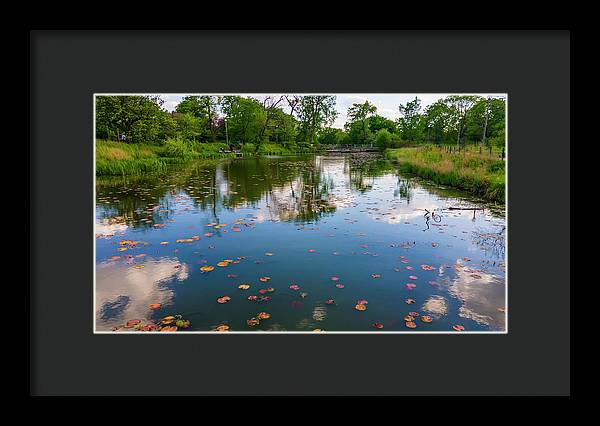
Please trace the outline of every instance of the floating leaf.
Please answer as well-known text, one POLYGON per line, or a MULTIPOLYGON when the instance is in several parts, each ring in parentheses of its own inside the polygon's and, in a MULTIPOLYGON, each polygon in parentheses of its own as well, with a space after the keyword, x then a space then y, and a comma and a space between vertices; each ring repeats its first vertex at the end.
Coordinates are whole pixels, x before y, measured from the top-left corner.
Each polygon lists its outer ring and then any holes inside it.
POLYGON ((153 324, 145 324, 141 329, 141 331, 154 331, 159 330, 159 327, 157 325, 153 324))
POLYGON ((221 304, 227 303, 227 302, 231 300, 231 297, 227 296, 223 296, 218 298, 217 297, 217 302, 221 304))
POLYGON ((236 274, 227 274, 227 277, 230 278, 236 278, 239 276, 236 274))
POLYGON ((371 274, 372 278, 377 279, 375 278, 379 278, 382 276, 379 274, 372 274, 372 276, 371 274))
POLYGON ((239 289, 246 290, 250 288, 250 285, 248 284, 240 284, 238 287, 239 289))
POLYGON ((258 296, 254 295, 250 295, 252 296, 248 296, 247 299, 248 300, 249 300, 253 301, 258 299, 258 296))
POLYGON ((204 272, 208 272, 214 270, 214 266, 204 266, 199 269, 204 272))
POLYGON ((232 231, 236 232, 240 232, 241 230, 241 228, 235 226, 231 228, 232 230, 232 231))
POLYGON ((415 318, 414 317, 410 315, 406 315, 404 318, 404 319, 406 322, 410 322, 414 321, 415 318))
POLYGON ((313 253, 317 251, 314 249, 309 249, 308 252, 313 253))
POLYGON ((435 268, 429 265, 424 264, 420 267, 424 270, 431 270, 435 269, 435 268))
POLYGON ((221 332, 225 332, 229 331, 230 327, 228 325, 224 324, 219 324, 215 329, 215 331, 221 332))
POLYGON ((359 301, 358 299, 357 304, 364 305, 368 304, 368 301, 363 299, 360 300, 359 301))
POLYGON ((334 286, 340 289, 346 288, 345 287, 345 285, 340 283, 339 283, 334 286))
POLYGON ((257 318, 260 320, 264 320, 269 319, 271 315, 269 313, 265 312, 259 312, 261 313, 257 314, 257 318))
POLYGON ((321 332, 324 330, 317 328, 312 330, 314 332, 321 332))
POLYGON ((273 253, 269 252, 267 252, 266 251, 265 256, 273 256, 273 253))
POLYGON ((452 328, 457 331, 464 331, 465 329, 465 327, 461 325, 454 325, 452 328))
POLYGON ((414 328, 413 329, 417 327, 416 325, 417 324, 412 321, 408 321, 405 323, 406 327, 410 328, 414 328))
POLYGON ((339 281, 339 277, 335 276, 334 276, 330 278, 332 281, 339 281))
POLYGON ((162 331, 170 332, 177 331, 177 327, 175 326, 166 326, 159 329, 162 331))
POLYGON ((229 262, 221 261, 223 262, 219 262, 218 261, 217 266, 221 267, 225 267, 229 265, 229 262))
POLYGON ((255 326, 259 324, 261 322, 256 318, 251 318, 246 321, 249 326, 255 326))
POLYGON ((362 304, 357 304, 356 306, 355 304, 355 309, 359 311, 365 311, 367 309, 366 305, 362 304))
POLYGON ((410 278, 409 279, 415 280, 419 278, 418 277, 413 275, 412 275, 408 277, 410 278))
POLYGON ((141 323, 141 320, 137 319, 131 319, 133 320, 128 320, 125 325, 125 328, 131 328, 141 323))
POLYGON ((415 284, 409 283, 407 285, 406 283, 406 288, 410 290, 414 289, 416 286, 415 284))
POLYGON ((335 303, 336 302, 332 299, 329 299, 324 302, 324 303, 328 305, 334 305, 335 303))
POLYGON ((270 280, 272 278, 268 277, 264 276, 266 277, 261 277, 258 279, 262 282, 266 282, 270 280))
POLYGON ((178 328, 187 328, 191 325, 189 320, 186 320, 180 319, 175 322, 177 323, 175 323, 178 328))
POLYGON ((416 312, 409 312, 409 315, 413 317, 418 317, 420 314, 416 312))
POLYGON ((377 322, 373 324, 373 327, 379 329, 383 329, 384 327, 385 326, 381 323, 377 322))
POLYGON ((298 285, 294 284, 293 284, 289 286, 290 289, 294 290, 298 290, 301 288, 298 285))
POLYGON ((150 303, 149 308, 155 310, 160 308, 161 306, 161 304, 159 303, 154 303, 156 304, 151 304, 150 303))
POLYGON ((144 265, 136 265, 132 267, 136 269, 141 269, 145 267, 144 265))
POLYGON ((426 323, 430 323, 432 322, 432 318, 429 316, 421 316, 421 321, 425 322, 426 323))
POLYGON ((415 300, 413 299, 409 299, 411 298, 407 299, 406 298, 405 303, 410 304, 416 303, 415 302, 415 300))

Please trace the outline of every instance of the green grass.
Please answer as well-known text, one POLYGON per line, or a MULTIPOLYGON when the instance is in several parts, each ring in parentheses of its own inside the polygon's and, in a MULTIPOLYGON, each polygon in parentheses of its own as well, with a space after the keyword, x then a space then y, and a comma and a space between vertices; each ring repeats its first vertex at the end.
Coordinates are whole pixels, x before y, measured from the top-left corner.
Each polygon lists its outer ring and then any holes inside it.
POLYGON ((504 160, 475 152, 450 153, 442 149, 430 145, 421 147, 390 149, 386 151, 387 158, 397 163, 401 171, 411 173, 433 181, 438 184, 445 185, 466 190, 480 197, 493 201, 505 202, 505 164, 504 160))
MULTIPOLYGON (((202 159, 213 159, 237 156, 233 153, 220 152, 229 150, 229 146, 224 142, 206 143, 201 143, 185 141, 178 139, 169 139, 162 145, 130 144, 114 141, 96 140, 96 175, 127 175, 166 171, 167 165, 202 159)), ((312 150, 300 148, 289 149, 277 144, 261 144, 257 153, 255 145, 249 143, 242 146, 241 152, 243 156, 254 155, 292 155, 302 153, 316 152, 312 150)))
POLYGON ((235 155, 219 152, 220 149, 226 150, 228 145, 221 143, 213 143, 200 144, 188 143, 178 140, 169 140, 162 146, 139 144, 128 144, 114 141, 96 140, 96 175, 123 175, 140 174, 150 172, 165 172, 168 164, 181 163, 196 159, 218 158, 231 156, 235 155))

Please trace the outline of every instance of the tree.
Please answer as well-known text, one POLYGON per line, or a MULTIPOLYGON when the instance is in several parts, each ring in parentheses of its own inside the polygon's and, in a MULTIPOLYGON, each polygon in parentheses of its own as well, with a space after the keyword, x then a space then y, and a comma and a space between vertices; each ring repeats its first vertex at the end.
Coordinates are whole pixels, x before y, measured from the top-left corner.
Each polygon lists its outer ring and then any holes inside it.
POLYGON ((303 135, 308 136, 311 145, 314 145, 319 131, 324 127, 330 126, 337 116, 337 111, 335 110, 336 96, 308 96, 303 96, 298 103, 297 109, 297 113, 300 120, 300 125, 303 131, 303 135))
POLYGON ((266 119, 266 115, 261 103, 256 99, 237 96, 225 96, 222 101, 222 110, 225 115, 230 140, 234 142, 249 143, 257 143, 256 150, 260 142, 260 135, 266 119))
POLYGON ((177 133, 183 140, 187 140, 196 141, 202 132, 202 126, 199 119, 189 112, 185 113, 176 112, 174 115, 174 119, 177 125, 177 133))
MULTIPOLYGON (((262 104, 263 109, 265 112, 265 121, 262 128, 259 136, 259 140, 262 141, 264 140, 265 132, 269 126, 269 123, 272 119, 275 114, 275 109, 276 111, 278 105, 284 100, 284 96, 274 97, 270 96, 266 96, 262 104)), ((268 141, 268 135, 267 138, 268 141)))
POLYGON ((348 136, 343 130, 336 128, 327 128, 322 131, 319 137, 319 143, 329 145, 338 145, 346 143, 348 136))
POLYGON ((200 136, 206 140, 210 139, 214 143, 216 139, 217 127, 217 109, 219 101, 219 98, 215 96, 188 96, 183 98, 176 108, 176 112, 190 114, 200 120, 200 136))
POLYGON ((160 132, 160 124, 166 113, 162 108, 164 101, 158 96, 97 96, 96 101, 96 130, 98 135, 115 135, 119 140, 121 136, 125 136, 125 141, 129 143, 143 142, 148 143, 157 143, 160 132))
POLYGON ((456 141, 458 148, 460 145, 460 141, 465 131, 466 126, 465 126, 467 117, 471 109, 476 102, 482 98, 478 96, 472 96, 452 95, 444 99, 450 110, 450 125, 456 132, 457 137, 456 141))
POLYGON ((435 102, 427 107, 423 118, 424 124, 427 134, 427 139, 428 141, 432 139, 437 143, 445 142, 447 139, 447 132, 449 127, 451 110, 443 99, 435 102))
POLYGON ((280 108, 275 108, 270 111, 270 119, 268 120, 267 135, 270 139, 290 149, 295 142, 297 124, 297 120, 292 116, 286 113, 280 108))
POLYGON ((416 96, 413 101, 407 102, 406 105, 399 105, 399 109, 401 116, 398 120, 398 123, 401 135, 404 140, 415 141, 422 139, 423 126, 424 122, 420 113, 421 109, 421 102, 416 96))
POLYGON ((374 115, 368 118, 368 128, 371 132, 375 134, 381 129, 387 129, 389 133, 397 133, 397 127, 394 121, 379 115, 374 115))
POLYGON ((392 140, 392 136, 391 134, 387 129, 383 128, 378 131, 375 137, 375 142, 378 147, 382 150, 388 148, 392 140))
POLYGON ((351 106, 348 110, 348 116, 350 119, 350 127, 354 123, 360 123, 360 127, 362 132, 362 143, 367 143, 368 139, 368 133, 367 120, 369 116, 376 113, 377 109, 375 106, 368 101, 363 102, 365 103, 360 104, 356 103, 351 106))

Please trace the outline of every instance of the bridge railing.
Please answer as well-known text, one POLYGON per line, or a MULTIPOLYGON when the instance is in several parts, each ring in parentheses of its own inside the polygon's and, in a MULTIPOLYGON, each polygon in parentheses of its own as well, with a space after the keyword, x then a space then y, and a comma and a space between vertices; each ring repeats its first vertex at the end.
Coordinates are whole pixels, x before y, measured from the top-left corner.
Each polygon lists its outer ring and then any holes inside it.
POLYGON ((372 145, 336 145, 332 146, 328 146, 324 149, 327 151, 358 151, 371 150, 375 150, 379 149, 376 146, 372 145))

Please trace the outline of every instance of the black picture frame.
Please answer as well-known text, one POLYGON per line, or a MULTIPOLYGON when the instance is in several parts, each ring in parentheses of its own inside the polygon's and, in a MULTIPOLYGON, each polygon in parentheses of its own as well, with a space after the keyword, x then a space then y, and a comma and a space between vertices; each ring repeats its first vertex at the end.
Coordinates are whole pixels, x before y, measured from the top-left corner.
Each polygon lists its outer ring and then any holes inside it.
POLYGON ((30 395, 164 395, 217 395, 570 395, 570 100, 571 34, 564 31, 67 31, 30 31, 30 387, 30 395), (128 336, 92 334, 93 217, 93 93, 276 92, 431 92, 508 93, 509 198, 508 227, 509 334, 501 335, 235 335, 229 336, 195 335, 155 340, 128 336), (554 200, 550 214, 537 214, 548 199, 554 200), (537 173, 541 165, 552 172, 551 186, 546 173, 537 173), (156 360, 164 360, 169 368, 158 368, 156 360))

